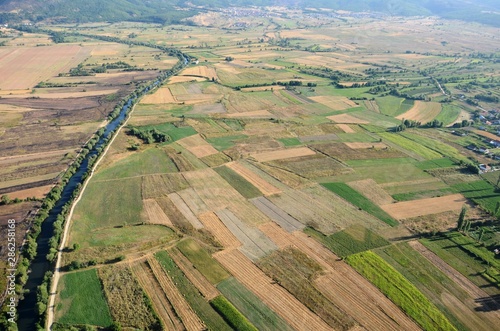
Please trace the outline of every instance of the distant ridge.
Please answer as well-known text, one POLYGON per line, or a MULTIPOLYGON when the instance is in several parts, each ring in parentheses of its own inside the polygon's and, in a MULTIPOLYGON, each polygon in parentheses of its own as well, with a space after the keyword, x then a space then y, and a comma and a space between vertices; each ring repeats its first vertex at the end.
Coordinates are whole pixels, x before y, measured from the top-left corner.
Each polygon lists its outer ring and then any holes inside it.
POLYGON ((200 12, 200 7, 209 8, 226 8, 230 6, 285 6, 303 8, 325 8, 358 12, 363 11, 371 11, 400 16, 425 16, 434 15, 446 18, 473 21, 500 27, 500 0, 478 0, 474 1, 458 0, 450 1, 444 0, 317 0, 313 2, 306 0, 193 0, 189 1, 171 0, 55 0, 0 0, 0 23, 18 21, 25 19, 35 22, 47 20, 57 22, 76 23, 110 21, 140 21, 162 23, 174 23, 200 12))

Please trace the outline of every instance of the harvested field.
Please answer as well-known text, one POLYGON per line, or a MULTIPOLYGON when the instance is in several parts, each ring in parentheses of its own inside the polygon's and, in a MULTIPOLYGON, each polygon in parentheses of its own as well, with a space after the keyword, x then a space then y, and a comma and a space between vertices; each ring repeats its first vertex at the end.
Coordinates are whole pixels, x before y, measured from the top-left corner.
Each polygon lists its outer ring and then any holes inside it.
POLYGON ((419 122, 423 124, 430 122, 441 112, 442 108, 441 104, 437 102, 425 102, 417 100, 412 108, 408 111, 396 117, 398 119, 404 119, 413 120, 419 122))
POLYGON ((351 108, 357 107, 358 105, 354 102, 345 97, 341 96, 312 96, 314 97, 309 97, 309 99, 322 104, 334 110, 339 111, 351 108))
POLYGON ((217 74, 215 69, 210 67, 204 66, 195 66, 193 67, 189 67, 183 70, 181 74, 179 75, 186 76, 195 76, 207 78, 208 80, 217 79, 218 79, 217 74))
MULTIPOLYGON (((321 152, 334 158, 338 158, 342 160, 364 160, 377 159, 400 158, 406 156, 406 155, 396 149, 390 148, 385 147, 381 149, 371 148, 366 149, 361 152, 358 150, 349 146, 350 143, 326 143, 324 144, 319 144, 314 146, 315 149, 321 152)), ((370 143, 370 146, 377 144, 375 143, 370 143)), ((360 146, 356 142, 354 146, 360 146)))
POLYGON ((225 165, 237 173, 244 178, 258 189, 262 194, 267 195, 277 194, 281 192, 280 190, 269 183, 246 167, 242 164, 238 162, 232 162, 225 165))
POLYGON ((345 164, 338 160, 320 153, 310 156, 297 157, 278 160, 270 162, 270 165, 280 168, 285 169, 302 177, 310 179, 314 179, 323 177, 327 177, 351 173, 352 169, 345 164))
POLYGON ((274 116, 273 114, 266 110, 258 110, 256 111, 251 111, 235 113, 231 113, 226 115, 226 117, 233 118, 243 117, 260 118, 270 118, 274 116))
POLYGON ((175 173, 169 174, 158 174, 143 176, 142 179, 142 193, 143 199, 157 198, 163 196, 185 189, 189 187, 189 185, 182 175, 175 173))
MULTIPOLYGON (((301 223, 283 210, 279 208, 270 201, 264 197, 260 197, 258 198, 250 200, 255 206, 265 214, 272 220, 278 224, 284 229, 290 232, 301 230, 306 226, 301 223)), ((268 222, 264 224, 269 224, 268 222)))
POLYGON ((243 254, 236 250, 227 250, 216 254, 213 256, 244 285, 260 298, 264 303, 272 309, 279 315, 289 324, 297 330, 330 330, 331 328, 322 320, 288 292, 269 278, 247 258, 243 254))
POLYGON ((187 330, 205 330, 205 326, 189 305, 186 300, 170 278, 164 272, 162 267, 156 259, 149 257, 147 262, 159 284, 171 303, 187 330))
POLYGON ((91 48, 74 45, 68 45, 61 44, 48 47, 3 47, 0 51, 0 77, 2 77, 0 84, 0 89, 4 90, 25 89, 30 89, 41 81, 44 81, 61 73, 68 72, 70 68, 75 67, 90 55, 91 48), (36 75, 32 72, 36 67, 36 75))
POLYGON ((420 216, 440 213, 455 210, 460 210, 467 201, 463 195, 459 194, 433 198, 424 199, 408 201, 385 205, 380 206, 382 209, 396 219, 403 219, 420 216))
POLYGON ((206 78, 199 77, 193 76, 173 76, 168 80, 168 84, 172 84, 190 82, 199 82, 206 81, 206 78))
POLYGON ((369 122, 365 120, 363 120, 348 114, 341 114, 339 115, 335 115, 327 117, 329 119, 336 123, 341 124, 369 124, 369 122))
POLYGON ((192 188, 191 188, 175 192, 183 199, 183 200, 192 212, 196 215, 206 212, 208 209, 206 205, 204 203, 192 188))
POLYGON ((169 88, 167 87, 161 87, 156 91, 152 94, 147 95, 141 100, 141 104, 159 104, 176 103, 178 102, 172 94, 169 88))
POLYGON ((173 249, 169 251, 170 258, 171 257, 179 268, 200 292, 206 300, 210 300, 220 295, 219 291, 205 278, 181 252, 177 249, 173 249))
POLYGON ((172 193, 168 195, 169 199, 173 202, 176 207, 184 216, 195 229, 201 229, 203 228, 203 224, 197 219, 193 212, 186 203, 180 195, 176 193, 172 193))
POLYGON ((302 147, 298 148, 293 148, 282 150, 268 152, 255 154, 250 155, 259 162, 266 162, 276 160, 291 158, 303 156, 315 155, 316 153, 310 149, 306 147, 302 147))
POLYGON ((9 198, 11 199, 15 199, 17 198, 22 200, 33 197, 40 199, 43 199, 50 190, 52 189, 53 185, 44 185, 46 186, 42 186, 8 193, 9 198))
POLYGON ((222 246, 227 249, 231 249, 236 248, 241 246, 241 244, 237 238, 233 235, 219 218, 217 215, 212 212, 207 212, 197 216, 207 230, 211 233, 222 246))
POLYGON ((337 127, 341 129, 345 133, 355 133, 356 131, 349 126, 350 125, 344 124, 337 124, 337 127))
POLYGON ((474 130, 473 132, 478 135, 497 141, 500 140, 500 137, 496 135, 489 132, 488 132, 481 130, 474 130))
POLYGON ((337 134, 332 133, 330 134, 319 135, 305 136, 299 136, 299 138, 300 142, 305 143, 310 142, 321 141, 325 141, 338 140, 339 138, 337 134))
POLYGON ((244 92, 252 92, 263 91, 267 91, 273 89, 274 91, 278 90, 282 90, 286 88, 287 87, 283 86, 278 85, 276 86, 266 86, 254 87, 242 88, 241 91, 244 92))
POLYGON ((277 248, 271 240, 257 228, 245 224, 229 210, 225 209, 217 212, 216 213, 219 218, 230 231, 243 245, 238 249, 242 252, 249 258, 253 260, 256 260, 277 249, 277 248))
POLYGON ((143 201, 144 209, 145 209, 149 219, 148 223, 153 224, 164 225, 173 228, 173 223, 163 211, 155 199, 147 199, 143 201))
POLYGON ((393 203, 394 199, 381 187, 372 179, 365 179, 367 180, 362 180, 350 182, 347 183, 349 186, 362 194, 367 198, 373 202, 378 205, 387 205, 393 203))
POLYGON ((171 160, 175 165, 175 166, 179 172, 193 171, 197 168, 191 163, 186 155, 187 153, 181 154, 183 153, 179 153, 176 151, 171 151, 173 152, 168 152, 168 155, 171 160))
POLYGON ((162 288, 146 262, 140 262, 132 265, 132 270, 142 288, 146 292, 152 303, 154 310, 162 322, 164 327, 169 330, 181 331, 184 330, 184 326, 177 316, 175 311, 162 288))
POLYGON ((207 142, 198 134, 188 137, 187 137, 177 141, 177 143, 185 148, 192 153, 197 157, 200 158, 219 153, 214 147, 207 142))
POLYGON ((267 217, 252 205, 212 169, 208 168, 202 170, 184 173, 184 176, 204 203, 205 203, 208 209, 216 211, 228 208, 232 212, 240 219, 247 224, 257 225, 268 221, 267 217))
POLYGON ((382 143, 372 142, 374 143, 368 142, 345 142, 344 144, 350 148, 353 149, 373 149, 378 150, 387 149, 389 148, 386 144, 382 143))

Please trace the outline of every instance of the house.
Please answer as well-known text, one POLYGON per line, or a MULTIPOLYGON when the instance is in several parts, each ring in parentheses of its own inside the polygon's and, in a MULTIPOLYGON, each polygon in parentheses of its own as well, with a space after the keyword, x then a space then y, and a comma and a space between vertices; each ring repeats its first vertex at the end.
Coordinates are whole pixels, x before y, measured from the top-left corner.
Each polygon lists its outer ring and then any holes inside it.
POLYGON ((479 153, 488 154, 489 152, 490 151, 486 148, 482 147, 481 146, 478 150, 479 153))

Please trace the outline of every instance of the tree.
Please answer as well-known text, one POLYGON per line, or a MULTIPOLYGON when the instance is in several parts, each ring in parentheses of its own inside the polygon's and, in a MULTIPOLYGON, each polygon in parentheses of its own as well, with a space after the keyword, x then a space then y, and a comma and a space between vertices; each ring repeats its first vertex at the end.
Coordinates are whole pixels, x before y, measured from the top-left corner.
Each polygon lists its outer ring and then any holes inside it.
POLYGON ((2 195, 1 197, 0 204, 2 205, 6 205, 10 203, 10 197, 9 199, 8 195, 2 195))
POLYGON ((458 220, 457 224, 457 228, 459 231, 463 230, 465 223, 465 217, 467 210, 466 206, 464 205, 461 210, 458 220))

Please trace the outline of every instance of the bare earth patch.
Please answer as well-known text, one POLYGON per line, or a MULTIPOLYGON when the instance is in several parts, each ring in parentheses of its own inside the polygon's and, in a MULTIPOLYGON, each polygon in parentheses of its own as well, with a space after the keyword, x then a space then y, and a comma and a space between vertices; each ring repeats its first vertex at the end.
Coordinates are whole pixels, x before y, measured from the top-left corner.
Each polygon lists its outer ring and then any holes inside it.
POLYGON ((455 194, 442 197, 424 199, 408 201, 380 206, 383 210, 396 219, 401 219, 445 212, 455 210, 460 210, 466 201, 462 194, 455 194))

